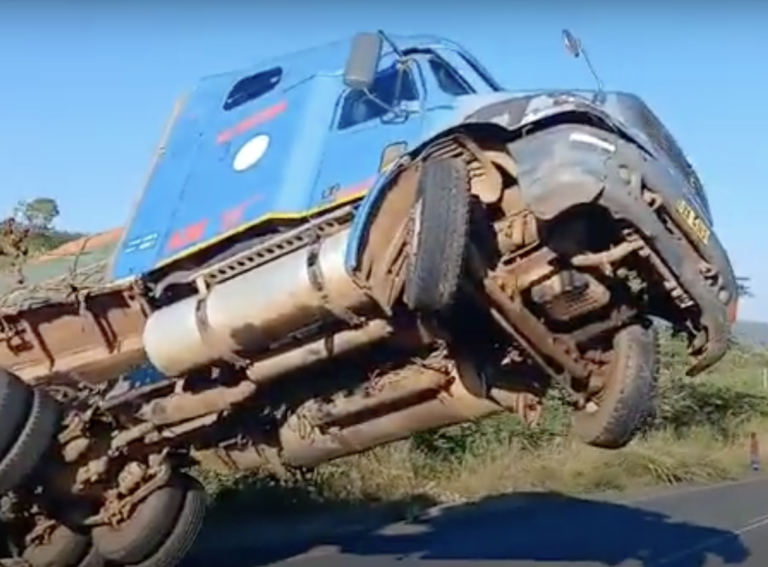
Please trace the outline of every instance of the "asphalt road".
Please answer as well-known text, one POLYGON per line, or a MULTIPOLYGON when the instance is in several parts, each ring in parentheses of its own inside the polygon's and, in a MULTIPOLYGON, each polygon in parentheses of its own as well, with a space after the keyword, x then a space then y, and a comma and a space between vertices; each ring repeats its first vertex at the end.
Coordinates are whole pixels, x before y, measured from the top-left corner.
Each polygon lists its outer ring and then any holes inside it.
POLYGON ((671 490, 624 500, 619 498, 585 499, 545 493, 515 494, 467 506, 453 507, 418 522, 389 525, 369 532, 328 539, 311 546, 278 548, 265 552, 218 558, 217 564, 232 567, 357 567, 443 564, 460 565, 490 563, 507 567, 581 566, 710 567, 725 565, 768 567, 768 478, 753 478, 734 483, 671 490))

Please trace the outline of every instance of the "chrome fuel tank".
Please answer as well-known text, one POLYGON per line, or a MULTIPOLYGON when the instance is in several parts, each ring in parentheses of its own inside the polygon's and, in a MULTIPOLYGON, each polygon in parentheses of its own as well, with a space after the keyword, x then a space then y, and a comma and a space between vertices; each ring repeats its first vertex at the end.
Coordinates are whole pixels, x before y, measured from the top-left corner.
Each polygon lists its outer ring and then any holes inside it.
POLYGON ((347 273, 344 260, 350 231, 346 229, 329 237, 316 246, 306 247, 215 286, 204 296, 191 297, 161 309, 150 315, 143 334, 144 349, 151 363, 165 375, 176 376, 221 360, 248 359, 248 354, 266 350, 293 340, 300 343, 302 333, 309 340, 316 338, 311 329, 334 318, 333 312, 359 312, 374 303, 352 280, 347 273))

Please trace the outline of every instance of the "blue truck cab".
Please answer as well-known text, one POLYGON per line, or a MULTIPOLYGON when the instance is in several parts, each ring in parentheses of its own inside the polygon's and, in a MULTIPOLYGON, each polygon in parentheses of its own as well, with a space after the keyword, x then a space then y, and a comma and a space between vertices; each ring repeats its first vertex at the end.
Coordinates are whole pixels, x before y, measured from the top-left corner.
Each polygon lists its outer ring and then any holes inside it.
MULTIPOLYGON (((141 280, 154 307, 142 339, 149 360, 162 375, 176 377, 223 362, 245 370, 253 383, 268 381, 363 345, 369 346, 400 332, 405 320, 431 321, 429 342, 448 335, 450 344, 470 343, 456 317, 493 330, 483 341, 493 344, 499 329, 522 358, 572 395, 588 442, 609 448, 627 443, 639 426, 642 410, 620 430, 604 430, 622 403, 650 406, 648 395, 625 393, 630 400, 596 411, 586 386, 597 371, 582 355, 599 341, 609 351, 640 349, 649 360, 656 355, 649 334, 648 315, 664 318, 689 333, 693 375, 717 362, 725 354, 737 299, 735 277, 727 255, 714 231, 713 217, 702 183, 671 134, 638 95, 617 91, 564 89, 551 91, 505 90, 470 52, 450 40, 434 37, 392 37, 377 31, 262 62, 247 69, 206 77, 180 102, 141 197, 134 210, 113 262, 113 280, 141 280)), ((636 392, 646 392, 652 377, 614 368, 611 376, 636 376, 636 392)))
MULTIPOLYGON (((731 263, 715 231, 714 215, 701 180, 670 132, 639 96, 621 91, 504 89, 469 51, 444 38, 391 36, 376 31, 202 79, 178 104, 108 269, 101 261, 78 273, 77 261, 66 279, 49 280, 44 301, 32 289, 12 290, 23 306, 2 309, 0 368, 0 496, 13 490, 14 499, 3 515, 31 567, 78 567, 109 564, 175 567, 193 546, 206 506, 202 487, 184 471, 196 465, 226 474, 308 468, 420 433, 509 411, 531 425, 540 418, 546 393, 556 387, 568 402, 574 436, 595 447, 614 450, 630 443, 652 417, 659 356, 653 319, 666 320, 688 336, 689 375, 710 367, 725 355, 739 295, 731 263)), ((578 53, 579 43, 567 33, 566 47, 578 53)))
POLYGON ((114 264, 114 279, 142 275, 260 223, 301 220, 343 203, 360 199, 392 159, 414 147, 455 120, 457 112, 467 112, 491 100, 508 96, 488 71, 467 50, 445 39, 428 37, 394 38, 401 55, 388 46, 383 50, 370 94, 344 86, 344 67, 352 45, 351 39, 265 61, 255 67, 206 77, 182 101, 160 157, 132 218, 114 264), (403 54, 410 60, 406 69, 402 64, 403 54))
MULTIPOLYGON (((666 320, 687 334, 691 375, 713 366, 725 354, 738 298, 734 272, 718 237, 704 186, 670 132, 639 96, 614 90, 505 90, 470 52, 449 40, 431 37, 392 37, 376 31, 202 79, 179 103, 109 266, 104 259, 78 270, 84 241, 65 276, 13 288, 0 304, 0 393, 0 496, 14 492, 1 521, 14 538, 13 552, 33 567, 136 566, 175 567, 192 547, 207 507, 202 486, 185 471, 194 465, 228 474, 306 468, 420 433, 509 410, 531 425, 540 417, 546 392, 557 387, 568 401, 574 435, 592 446, 613 450, 629 443, 652 417, 659 351, 653 318, 666 320)), ((567 33, 566 46, 578 52, 579 44, 567 33)), ((63 273, 68 259, 53 264, 63 273)))

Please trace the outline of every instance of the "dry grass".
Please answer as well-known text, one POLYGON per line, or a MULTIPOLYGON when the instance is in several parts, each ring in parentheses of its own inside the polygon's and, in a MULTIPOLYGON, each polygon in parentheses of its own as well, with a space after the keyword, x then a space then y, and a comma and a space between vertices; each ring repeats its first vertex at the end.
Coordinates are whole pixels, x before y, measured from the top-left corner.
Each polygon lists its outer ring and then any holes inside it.
MULTIPOLYGON (((465 458, 436 462, 414 450, 410 442, 399 442, 322 466, 306 478, 280 481, 270 478, 249 476, 238 479, 221 479, 209 484, 217 495, 219 512, 226 516, 263 511, 290 515, 321 511, 342 510, 383 503, 405 504, 407 509, 442 503, 460 503, 515 491, 548 490, 572 494, 617 491, 693 482, 715 482, 739 478, 749 470, 749 442, 746 435, 727 441, 718 440, 706 429, 693 431, 683 440, 664 432, 653 433, 618 451, 607 451, 592 448, 569 438, 562 438, 540 449, 532 450, 518 443, 488 446, 465 458)), ((768 420, 750 423, 746 430, 760 431, 761 445, 768 446, 768 420)))
POLYGON ((472 425, 459 426, 420 438, 399 442, 324 465, 305 477, 285 480, 254 475, 237 478, 205 477, 220 513, 229 516, 241 512, 253 515, 264 509, 270 516, 371 506, 371 503, 404 503, 408 506, 462 502, 514 491, 550 490, 572 494, 624 490, 692 482, 711 482, 738 478, 750 470, 749 432, 757 432, 763 446, 768 447, 768 394, 762 389, 760 376, 767 353, 737 349, 713 371, 700 378, 679 380, 680 347, 673 342, 667 342, 659 408, 661 416, 652 431, 619 451, 593 449, 569 437, 567 411, 555 401, 548 411, 550 418, 539 431, 526 431, 512 415, 497 416, 472 425))
MULTIPOLYGON (((325 484, 327 495, 343 500, 370 498, 385 500, 400 500, 415 494, 426 495, 439 502, 460 502, 513 491, 537 489, 576 493, 622 490, 665 484, 716 481, 737 478, 747 470, 749 465, 749 442, 743 437, 727 443, 716 440, 705 429, 693 433, 683 441, 664 433, 655 433, 619 451, 606 451, 592 448, 567 438, 534 452, 515 444, 493 447, 469 458, 436 466, 414 452, 407 443, 399 443, 328 465, 318 471, 319 481, 325 484)), ((764 442, 768 444, 768 422, 762 426, 764 442)))

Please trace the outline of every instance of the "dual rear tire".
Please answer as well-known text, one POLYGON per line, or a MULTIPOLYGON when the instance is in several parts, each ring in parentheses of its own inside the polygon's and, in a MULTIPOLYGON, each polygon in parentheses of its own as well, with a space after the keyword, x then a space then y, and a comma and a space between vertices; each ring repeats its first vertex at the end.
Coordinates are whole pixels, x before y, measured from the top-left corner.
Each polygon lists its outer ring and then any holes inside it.
MULTIPOLYGON (((41 389, 32 387, 10 372, 0 369, 0 497, 34 481, 34 476, 44 462, 46 455, 53 444, 61 425, 61 413, 59 403, 41 389)), ((86 555, 89 538, 80 536, 65 526, 58 526, 51 535, 47 545, 36 548, 31 557, 21 556, 34 567, 58 567, 64 561, 73 561, 66 565, 88 567, 102 567, 98 564, 82 562, 86 555)), ((9 540, 8 533, 3 536, 9 540)))
POLYGON ((40 389, 32 388, 10 372, 0 370, 0 418, 2 422, 0 429, 0 496, 13 490, 28 480, 38 467, 46 453, 50 448, 60 427, 60 409, 56 401, 40 389))
POLYGON ((192 547, 201 530, 207 506, 206 494, 201 484, 189 476, 179 475, 168 484, 155 491, 142 502, 127 521, 117 527, 101 526, 93 530, 93 544, 103 558, 114 564, 133 567, 174 567, 179 564, 192 547))
POLYGON ((90 534, 74 531, 67 526, 60 524, 54 530, 44 544, 26 548, 20 556, 32 567, 103 567, 107 564, 93 544, 90 534))
MULTIPOLYGON (((176 475, 170 483, 151 494, 138 506, 130 519, 117 528, 97 527, 91 532, 75 530, 61 523, 57 526, 43 544, 26 548, 19 554, 32 567, 103 567, 107 564, 135 567, 175 567, 189 551, 201 529, 206 507, 205 491, 197 481, 185 475, 176 475)), ((31 387, 9 371, 0 370, 0 497, 31 481, 52 446, 61 424, 61 411, 58 403, 41 389, 31 387)))
POLYGON ((197 481, 185 475, 178 475, 172 482, 149 495, 135 510, 132 516, 125 522, 117 527, 99 526, 90 533, 77 532, 60 524, 44 544, 26 549, 21 555, 31 567, 96 567, 115 566, 138 567, 176 567, 189 552, 201 529, 207 505, 204 489, 197 481))

